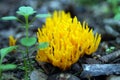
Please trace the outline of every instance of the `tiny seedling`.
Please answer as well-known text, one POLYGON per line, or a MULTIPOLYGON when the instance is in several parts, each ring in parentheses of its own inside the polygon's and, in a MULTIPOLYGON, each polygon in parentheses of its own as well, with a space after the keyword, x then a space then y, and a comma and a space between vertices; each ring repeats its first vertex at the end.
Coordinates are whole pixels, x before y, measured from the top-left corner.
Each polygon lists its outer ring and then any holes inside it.
POLYGON ((26 36, 20 39, 20 42, 23 47, 25 47, 25 50, 19 50, 20 49, 19 47, 16 51, 18 50, 22 53, 24 53, 25 56, 26 54, 27 59, 23 56, 24 61, 25 73, 25 80, 28 80, 28 72, 31 71, 32 67, 31 65, 32 65, 30 60, 29 55, 30 52, 34 52, 35 51, 31 51, 31 47, 34 46, 36 47, 32 48, 32 50, 35 49, 33 50, 40 49, 44 49, 48 47, 49 46, 48 42, 37 43, 37 45, 35 45, 37 41, 36 37, 32 36, 29 36, 29 31, 30 25, 34 22, 36 18, 43 18, 52 16, 49 14, 36 14, 29 22, 29 17, 37 12, 35 11, 34 11, 32 7, 28 6, 21 6, 18 11, 16 11, 17 14, 24 17, 25 20, 23 21, 17 17, 15 16, 9 16, 3 17, 0 19, 5 20, 14 20, 18 21, 24 25, 26 27, 22 27, 26 29, 25 30, 26 36))
POLYGON ((114 51, 116 49, 114 48, 116 47, 112 46, 106 49, 106 53, 108 53, 108 54, 114 51))

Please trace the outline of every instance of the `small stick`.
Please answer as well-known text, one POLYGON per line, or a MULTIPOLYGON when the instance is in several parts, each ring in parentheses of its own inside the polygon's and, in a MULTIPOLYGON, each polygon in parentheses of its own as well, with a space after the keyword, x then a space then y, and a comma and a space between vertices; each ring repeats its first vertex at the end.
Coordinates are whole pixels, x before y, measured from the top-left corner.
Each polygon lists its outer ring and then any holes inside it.
POLYGON ((83 78, 88 78, 86 77, 94 76, 107 75, 116 74, 120 74, 120 64, 82 64, 83 70, 80 76, 83 78))

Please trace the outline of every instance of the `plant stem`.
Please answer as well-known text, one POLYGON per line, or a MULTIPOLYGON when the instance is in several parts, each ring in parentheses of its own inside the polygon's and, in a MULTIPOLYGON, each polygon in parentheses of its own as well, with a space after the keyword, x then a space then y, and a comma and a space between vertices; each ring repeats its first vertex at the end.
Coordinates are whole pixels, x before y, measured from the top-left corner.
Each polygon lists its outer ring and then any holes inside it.
POLYGON ((25 23, 26 31, 26 38, 28 38, 28 29, 29 27, 28 16, 25 16, 25 20, 26 24, 25 23))
POLYGON ((28 68, 27 63, 27 59, 24 58, 24 62, 25 70, 25 75, 24 80, 28 80, 28 68))
POLYGON ((26 48, 26 52, 27 56, 26 54, 27 58, 24 58, 24 62, 25 72, 25 80, 30 80, 28 79, 29 73, 32 69, 32 68, 29 56, 29 51, 27 50, 29 50, 27 46, 26 48))
POLYGON ((28 46, 27 48, 26 46, 26 50, 28 61, 28 66, 30 67, 29 69, 31 72, 32 68, 31 63, 29 56, 28 46))
MULTIPOLYGON (((29 73, 29 71, 31 71, 32 67, 31 67, 31 63, 29 58, 29 51, 28 50, 29 50, 29 47, 26 47, 26 54, 27 54, 27 59, 24 59, 24 65, 25 65, 25 80, 28 80, 28 73, 29 73), (27 60, 28 59, 28 60, 27 60)), ((28 29, 29 29, 29 22, 28 22, 28 18, 29 16, 25 16, 25 28, 26 28, 26 38, 28 38, 28 29)))

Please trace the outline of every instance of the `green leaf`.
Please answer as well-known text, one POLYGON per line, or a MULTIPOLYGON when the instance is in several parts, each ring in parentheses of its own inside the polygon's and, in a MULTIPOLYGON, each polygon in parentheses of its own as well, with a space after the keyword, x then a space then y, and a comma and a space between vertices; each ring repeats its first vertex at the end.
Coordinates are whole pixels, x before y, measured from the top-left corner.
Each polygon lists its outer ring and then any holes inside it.
POLYGON ((37 12, 35 11, 34 11, 32 7, 28 6, 23 6, 18 9, 20 10, 15 12, 18 14, 24 16, 28 16, 33 14, 37 12))
POLYGON ((120 20, 120 13, 119 13, 115 15, 114 19, 116 20, 120 20))
POLYGON ((111 50, 115 50, 115 47, 113 46, 110 47, 111 50))
POLYGON ((1 18, 3 20, 17 20, 18 18, 14 16, 6 16, 1 18))
POLYGON ((0 68, 2 71, 15 69, 17 66, 14 64, 4 64, 6 65, 2 64, 0 67, 0 68))
POLYGON ((49 43, 47 42, 42 42, 40 43, 39 43, 38 47, 41 51, 42 50, 46 49, 49 45, 49 43))
POLYGON ((50 17, 52 15, 50 14, 38 14, 37 13, 36 18, 41 18, 50 17))
POLYGON ((32 46, 36 43, 37 39, 35 37, 32 37, 28 38, 22 38, 20 41, 23 46, 27 46, 28 47, 32 46))
POLYGON ((0 49, 1 59, 2 59, 10 52, 17 48, 17 46, 11 46, 9 47, 0 49))

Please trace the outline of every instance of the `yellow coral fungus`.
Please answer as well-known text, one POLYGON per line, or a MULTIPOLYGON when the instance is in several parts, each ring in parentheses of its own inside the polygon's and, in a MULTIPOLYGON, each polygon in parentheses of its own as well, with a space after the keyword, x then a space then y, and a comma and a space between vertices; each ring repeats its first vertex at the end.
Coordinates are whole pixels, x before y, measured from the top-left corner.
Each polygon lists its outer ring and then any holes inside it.
POLYGON ((16 44, 16 39, 14 39, 14 38, 11 34, 9 37, 9 46, 15 46, 16 44))
POLYGON ((96 32, 95 36, 92 29, 89 29, 88 25, 84 22, 83 21, 83 25, 78 21, 76 17, 73 18, 73 20, 70 16, 70 14, 66 13, 63 11, 58 11, 60 12, 55 11, 52 17, 48 17, 46 20, 46 22, 41 29, 38 29, 37 35, 39 44, 41 42, 49 42, 49 47, 47 49, 43 50, 39 50, 37 51, 36 60, 38 61, 51 63, 53 65, 60 68, 60 69, 65 70, 71 66, 73 64, 78 61, 79 58, 85 54, 89 55, 96 51, 100 42, 101 38, 101 35, 97 33, 96 32))

